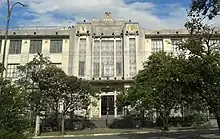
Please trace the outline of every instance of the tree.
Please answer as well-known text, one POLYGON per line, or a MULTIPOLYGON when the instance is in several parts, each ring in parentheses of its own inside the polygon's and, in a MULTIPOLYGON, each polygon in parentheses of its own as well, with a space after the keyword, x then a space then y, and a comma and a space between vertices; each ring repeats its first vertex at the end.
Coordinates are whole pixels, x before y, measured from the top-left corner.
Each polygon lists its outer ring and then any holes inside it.
POLYGON ((27 90, 32 90, 30 91, 25 91, 29 93, 29 97, 30 103, 38 113, 35 114, 39 115, 40 111, 49 112, 51 117, 54 117, 52 128, 60 129, 60 123, 59 116, 61 113, 61 130, 64 135, 64 118, 68 113, 73 112, 77 110, 87 109, 90 104, 92 96, 96 96, 89 82, 81 80, 76 77, 72 76, 67 76, 63 70, 59 68, 52 64, 50 60, 46 57, 44 57, 39 53, 32 61, 28 63, 24 66, 20 66, 19 69, 20 73, 22 73, 18 82, 21 85, 27 90))
POLYGON ((66 87, 65 92, 62 96, 63 104, 64 104, 63 108, 62 117, 62 135, 64 132, 64 116, 68 113, 74 113, 74 111, 79 110, 87 110, 90 104, 91 106, 92 102, 92 97, 96 97, 97 93, 95 89, 92 88, 91 84, 87 81, 83 80, 73 76, 67 76, 65 79, 65 85, 66 87))
POLYGON ((188 59, 191 63, 195 71, 199 77, 194 85, 192 83, 190 87, 191 91, 191 95, 197 95, 195 102, 199 102, 201 106, 201 104, 206 104, 206 106, 210 111, 210 112, 214 114, 217 120, 219 127, 220 131, 220 117, 219 113, 220 103, 220 87, 219 89, 220 81, 219 75, 220 73, 220 66, 219 68, 220 56, 219 51, 220 49, 218 40, 214 40, 212 39, 219 36, 216 33, 215 27, 212 27, 202 22, 207 18, 211 20, 216 17, 219 13, 220 9, 220 0, 193 0, 190 11, 188 15, 191 19, 185 24, 187 30, 189 30, 190 34, 189 38, 180 46, 181 49, 185 49, 189 51, 189 55, 188 59))
POLYGON ((26 98, 25 93, 20 91, 20 88, 13 84, 9 81, 4 79, 1 79, 0 81, 1 87, 2 85, 0 96, 0 110, 1 108, 0 117, 0 137, 11 139, 15 139, 19 138, 20 139, 24 139, 26 138, 25 133, 29 127, 30 124, 29 124, 27 108, 27 102, 26 98))
POLYGON ((55 116, 54 122, 53 122, 56 129, 60 129, 59 124, 59 119, 60 109, 59 105, 63 103, 62 100, 63 96, 66 92, 66 87, 65 80, 67 75, 65 73, 61 68, 56 67, 56 66, 51 64, 51 65, 46 66, 44 69, 40 70, 38 74, 40 75, 39 78, 39 82, 38 82, 40 90, 42 90, 44 97, 43 102, 44 100, 45 107, 44 111, 48 111, 46 110, 48 109, 53 112, 54 112, 55 116))
POLYGON ((21 88, 22 90, 26 92, 26 94, 28 97, 30 111, 33 112, 32 117, 33 118, 34 118, 36 114, 36 120, 35 124, 36 124, 35 130, 35 134, 36 136, 40 134, 40 110, 45 109, 45 95, 43 91, 40 87, 40 80, 42 76, 40 72, 41 70, 50 65, 51 65, 51 62, 48 57, 43 57, 43 55, 41 54, 39 54, 35 56, 32 61, 23 66, 19 66, 18 69, 19 76, 17 81, 16 82, 21 88))
POLYGON ((192 0, 190 7, 189 15, 191 16, 192 14, 196 13, 200 15, 208 17, 209 20, 210 18, 210 20, 214 18, 218 15, 220 14, 220 0, 192 0))
POLYGON ((182 94, 183 90, 182 82, 182 78, 184 71, 185 60, 180 57, 175 57, 170 53, 162 52, 153 53, 149 58, 144 64, 144 69, 139 72, 135 79, 133 86, 129 89, 127 94, 124 94, 123 100, 125 101, 120 102, 128 105, 131 104, 132 106, 140 108, 143 107, 147 110, 154 110, 159 113, 164 125, 164 129, 168 131, 168 118, 172 109, 179 108, 179 105, 183 103, 184 99, 182 94))

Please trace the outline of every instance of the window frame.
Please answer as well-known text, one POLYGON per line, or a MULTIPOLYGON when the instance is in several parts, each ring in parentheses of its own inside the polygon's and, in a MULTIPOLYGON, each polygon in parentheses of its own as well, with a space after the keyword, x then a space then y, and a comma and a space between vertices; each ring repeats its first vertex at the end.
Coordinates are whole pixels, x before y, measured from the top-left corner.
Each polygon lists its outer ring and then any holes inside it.
POLYGON ((18 74, 16 75, 15 76, 13 72, 15 72, 16 71, 18 66, 20 66, 20 63, 8 63, 7 65, 6 74, 6 78, 11 78, 11 79, 19 77, 18 76, 18 74), (8 70, 9 72, 8 68, 9 70, 8 66, 10 66, 10 65, 15 67, 17 68, 9 68, 11 69, 15 69, 15 71, 11 72, 10 71, 10 75, 13 75, 9 77, 8 76, 8 70))
MULTIPOLYGON (((164 51, 164 42, 163 42, 163 38, 162 39, 159 39, 159 38, 154 38, 154 39, 151 39, 151 52, 159 52, 159 51, 164 51), (154 46, 154 43, 156 41, 156 42, 159 42, 160 41, 162 42, 161 44, 162 44, 162 49, 160 49, 160 50, 158 49, 159 47, 157 45, 154 46), (155 50, 157 50, 155 51, 155 50), (156 46, 156 47, 155 47, 156 46), (159 51, 158 50, 159 50, 159 51)), ((156 43, 157 44, 157 43, 156 43)))
POLYGON ((50 53, 58 54, 57 53, 62 53, 63 50, 63 39, 52 39, 50 40, 50 53), (52 43, 53 41, 61 41, 61 46, 59 50, 61 50, 61 51, 58 51, 58 48, 54 47, 54 44, 52 45, 52 43), (54 48, 57 48, 54 50, 54 48), (52 47, 53 46, 53 47, 52 47))
POLYGON ((32 39, 30 40, 29 53, 31 54, 42 53, 42 49, 43 43, 42 44, 43 40, 41 39, 32 39), (36 49, 32 49, 31 45, 32 46, 31 44, 33 43, 30 43, 34 41, 41 41, 41 47, 40 45, 41 49, 40 47, 40 52, 31 52, 31 50, 35 50, 36 49))
POLYGON ((22 39, 12 39, 11 41, 10 39, 9 48, 8 54, 10 55, 14 55, 21 54, 22 46, 22 39), (19 49, 18 53, 13 53, 17 51, 13 51, 13 52, 12 54, 12 50, 17 50, 15 48, 13 49, 11 48, 11 44, 13 43, 10 43, 14 41, 19 41, 20 43, 20 51, 19 49))

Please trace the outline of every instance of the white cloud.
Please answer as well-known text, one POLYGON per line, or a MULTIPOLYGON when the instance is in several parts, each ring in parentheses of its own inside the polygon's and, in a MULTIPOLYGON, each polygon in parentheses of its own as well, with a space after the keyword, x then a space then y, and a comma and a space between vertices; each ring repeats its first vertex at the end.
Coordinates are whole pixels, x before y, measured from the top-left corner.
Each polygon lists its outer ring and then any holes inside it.
POLYGON ((142 27, 150 29, 155 28, 179 28, 183 27, 184 22, 186 18, 186 11, 180 5, 176 5, 172 7, 166 6, 170 12, 168 16, 164 18, 160 18, 160 16, 157 16, 156 12, 162 9, 157 9, 157 5, 149 2, 135 2, 131 4, 127 4, 122 0, 19 0, 22 2, 28 4, 28 13, 23 14, 29 16, 31 15, 35 19, 26 21, 24 16, 22 21, 20 21, 20 24, 27 25, 68 25, 73 24, 78 21, 86 20, 90 20, 94 18, 103 18, 104 12, 108 11, 112 12, 112 16, 115 18, 122 18, 126 20, 131 20, 140 23, 142 27), (57 14, 62 15, 65 17, 60 19, 60 18, 55 16, 57 14), (71 23, 69 19, 74 17, 75 21, 71 23))

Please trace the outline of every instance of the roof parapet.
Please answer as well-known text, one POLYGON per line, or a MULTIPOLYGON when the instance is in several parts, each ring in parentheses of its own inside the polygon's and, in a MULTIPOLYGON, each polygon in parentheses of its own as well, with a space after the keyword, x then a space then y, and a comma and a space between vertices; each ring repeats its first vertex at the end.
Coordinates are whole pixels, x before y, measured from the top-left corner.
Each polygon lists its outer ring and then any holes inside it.
POLYGON ((14 30, 69 30, 70 28, 71 27, 59 26, 16 26, 16 29, 14 30))

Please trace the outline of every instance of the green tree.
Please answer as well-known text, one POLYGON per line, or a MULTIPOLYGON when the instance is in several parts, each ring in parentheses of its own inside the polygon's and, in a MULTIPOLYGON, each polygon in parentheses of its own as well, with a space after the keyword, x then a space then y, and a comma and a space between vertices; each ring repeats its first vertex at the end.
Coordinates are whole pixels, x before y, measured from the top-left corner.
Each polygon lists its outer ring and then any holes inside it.
POLYGON ((190 36, 185 42, 180 45, 180 49, 184 49, 188 50, 188 58, 192 66, 195 70, 193 71, 198 75, 195 83, 190 85, 190 90, 191 95, 198 96, 193 98, 197 99, 193 102, 200 102, 198 105, 205 104, 208 109, 214 114, 217 120, 220 131, 220 117, 219 113, 220 103, 220 93, 219 95, 220 90, 219 86, 220 80, 219 76, 220 72, 219 64, 220 60, 220 56, 219 51, 220 49, 218 41, 213 38, 220 37, 216 33, 216 28, 203 23, 204 19, 208 18, 210 21, 218 15, 219 15, 220 9, 220 0, 193 0, 191 5, 189 15, 190 19, 185 25, 186 29, 190 32, 190 36))
POLYGON ((20 138, 18 139, 23 139, 27 138, 25 135, 25 133, 29 127, 30 124, 29 124, 27 107, 28 105, 25 94, 24 92, 21 92, 20 88, 13 84, 9 81, 4 79, 1 79, 0 81, 1 87, 2 85, 0 96, 0 110, 1 108, 0 117, 0 138, 15 139, 20 138))
MULTIPOLYGON (((90 104, 91 106, 92 102, 93 104, 92 99, 94 96, 95 98, 98 93, 95 89, 92 88, 91 84, 87 81, 83 80, 73 76, 67 76, 65 79, 65 93, 63 93, 62 98, 64 106, 63 105, 63 110, 62 115, 63 117, 69 113, 72 114, 77 110, 87 110, 90 104)), ((62 135, 64 132, 64 119, 62 119, 62 135)))
POLYGON ((197 14, 201 15, 202 16, 208 17, 210 20, 214 18, 215 17, 220 14, 220 0, 192 0, 190 7, 190 11, 189 14, 191 16, 196 13, 197 14))
POLYGON ((159 113, 164 125, 164 129, 168 131, 168 118, 172 109, 178 109, 180 105, 184 104, 183 94, 182 78, 184 71, 184 67, 185 63, 184 58, 178 57, 174 57, 171 53, 161 52, 153 53, 149 58, 144 64, 144 69, 140 71, 136 77, 135 76, 135 81, 132 87, 128 91, 128 93, 122 94, 121 98, 121 102, 125 105, 131 105, 139 108, 143 107, 147 110, 153 110, 158 113, 159 113))
POLYGON ((21 74, 18 82, 26 91, 29 95, 29 101, 31 105, 33 110, 37 110, 36 115, 40 115, 40 111, 44 111, 51 117, 53 117, 53 124, 54 122, 53 128, 57 129, 61 129, 63 135, 64 133, 64 117, 71 112, 78 110, 87 109, 90 104, 92 96, 95 96, 95 93, 92 88, 89 82, 81 80, 76 77, 72 76, 67 76, 63 70, 59 68, 52 64, 48 57, 44 57, 39 53, 32 61, 28 63, 24 66, 19 66, 19 71, 21 74), (61 115, 61 120, 60 118, 61 115), (61 127, 60 125, 61 122, 61 127))
POLYGON ((51 64, 51 65, 46 66, 44 69, 40 70, 38 74, 40 75, 39 78, 39 82, 38 82, 40 90, 42 90, 42 91, 44 95, 44 100, 43 98, 44 103, 43 103, 45 107, 44 111, 47 111, 48 109, 54 113, 54 127, 55 125, 56 129, 60 129, 60 122, 59 118, 60 112, 60 107, 59 107, 62 102, 63 95, 66 93, 66 87, 65 80, 67 75, 65 73, 61 68, 56 67, 56 66, 51 64))
POLYGON ((43 55, 42 54, 38 54, 33 58, 34 59, 26 64, 26 65, 18 67, 18 72, 19 76, 17 81, 16 82, 21 88, 22 90, 26 92, 26 96, 28 97, 29 106, 29 110, 32 112, 31 116, 33 120, 34 120, 36 116, 36 120, 35 124, 36 124, 35 130, 35 134, 36 136, 40 134, 40 112, 43 108, 44 109, 47 104, 45 100, 45 98, 46 100, 45 93, 40 86, 41 86, 40 81, 42 76, 40 72, 46 67, 47 67, 51 65, 51 62, 48 57, 43 57, 43 55))

